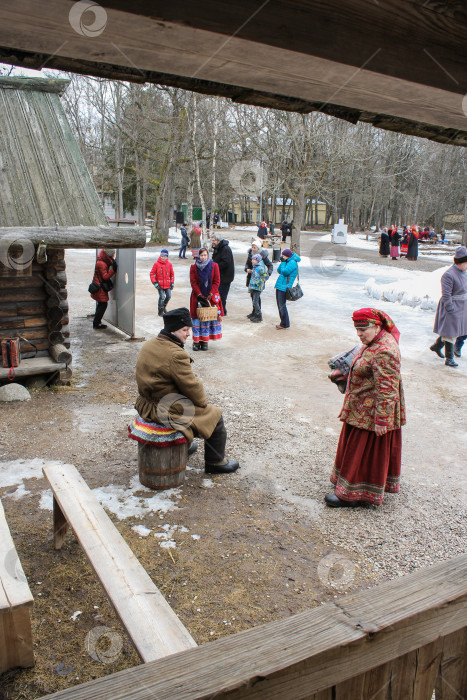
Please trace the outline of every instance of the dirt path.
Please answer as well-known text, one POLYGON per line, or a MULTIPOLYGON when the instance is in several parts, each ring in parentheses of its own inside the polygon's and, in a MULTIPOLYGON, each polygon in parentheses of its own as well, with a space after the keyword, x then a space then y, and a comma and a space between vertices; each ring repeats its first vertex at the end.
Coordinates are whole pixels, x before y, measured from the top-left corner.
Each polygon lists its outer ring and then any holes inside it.
MULTIPOLYGON (((36 390, 30 403, 2 406, 3 432, 0 441, 0 460, 56 460, 75 464, 91 487, 114 493, 113 521, 198 643, 204 642, 309 608, 346 592, 363 588, 466 551, 466 487, 465 376, 457 382, 431 362, 404 361, 404 378, 409 417, 404 433, 402 494, 388 497, 382 506, 336 512, 323 506, 323 495, 330 490, 329 475, 337 443, 342 396, 327 378, 327 359, 354 337, 351 325, 344 328, 302 317, 299 306, 293 309, 293 327, 286 333, 275 332, 277 313, 272 292, 264 298, 264 324, 249 324, 244 317, 250 310, 243 277, 238 274, 231 293, 221 342, 194 356, 196 371, 205 383, 210 400, 222 406, 229 434, 229 454, 238 458, 242 467, 236 475, 204 478, 202 449, 191 459, 186 482, 171 498, 177 508, 146 509, 152 491, 130 487, 137 471, 136 445, 125 436, 135 395, 134 366, 141 344, 126 342, 118 332, 93 333, 87 314, 91 309, 86 289, 92 266, 92 255, 72 251, 67 257, 75 371, 73 388, 36 390), (141 507, 139 514, 119 519, 114 512, 131 502, 141 507), (146 537, 132 527, 141 526, 151 531, 146 537), (166 549, 169 538, 177 546, 166 549)), ((36 668, 10 672, 3 677, 0 698, 32 698, 137 664, 137 657, 72 534, 58 554, 52 550, 50 501, 43 478, 25 479, 26 492, 15 484, 0 489, 9 525, 34 596, 33 622, 36 668), (99 624, 118 631, 122 649, 106 663, 95 662, 86 651, 85 636, 99 624)), ((153 256, 137 258, 138 333, 150 338, 158 329, 153 290, 147 282, 153 256)), ((177 280, 172 307, 188 304, 188 261, 177 263, 177 280)), ((235 239, 247 241, 250 234, 236 232, 235 239)), ((22 470, 18 463, 9 465, 8 471, 22 470)))

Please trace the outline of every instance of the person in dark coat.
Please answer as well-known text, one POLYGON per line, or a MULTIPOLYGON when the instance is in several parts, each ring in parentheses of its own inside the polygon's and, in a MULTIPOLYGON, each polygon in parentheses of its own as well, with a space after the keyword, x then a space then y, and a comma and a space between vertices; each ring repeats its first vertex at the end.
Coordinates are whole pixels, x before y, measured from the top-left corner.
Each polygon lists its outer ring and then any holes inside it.
POLYGON ((220 407, 208 403, 203 385, 191 368, 192 360, 184 348, 184 343, 189 339, 192 323, 189 309, 181 307, 163 314, 164 328, 157 337, 145 342, 139 354, 136 365, 136 378, 139 394, 134 407, 143 420, 164 425, 180 431, 191 444, 195 435, 205 439, 205 471, 210 474, 233 473, 239 468, 239 462, 225 457, 227 435, 220 407))
POLYGON ((179 253, 179 258, 186 259, 186 249, 190 242, 189 236, 186 227, 186 223, 183 223, 180 229, 181 235, 181 243, 179 253))
POLYGON ((268 250, 262 247, 262 243, 260 239, 254 239, 251 244, 251 248, 249 248, 247 258, 244 269, 247 274, 246 282, 246 286, 249 287, 251 277, 252 265, 252 256, 256 254, 260 254, 268 272, 268 276, 269 278, 274 270, 273 264, 268 257, 268 250))
POLYGON ((407 260, 416 261, 418 257, 418 243, 419 233, 414 225, 409 235, 408 244, 407 256, 407 260))
POLYGON ((224 314, 227 316, 226 303, 231 283, 233 282, 235 274, 235 265, 232 251, 229 245, 229 241, 218 234, 211 236, 211 241, 213 249, 212 260, 218 265, 220 276, 219 292, 222 302, 224 314))
POLYGON ((281 225, 282 238, 282 242, 286 242, 286 238, 289 234, 291 237, 291 225, 285 220, 284 220, 281 225))
POLYGON ((379 251, 379 255, 383 257, 388 257, 390 254, 390 239, 386 228, 383 228, 381 234, 379 251))
POLYGON ((109 280, 114 276, 117 270, 117 264, 115 260, 115 249, 104 249, 99 252, 96 263, 94 275, 92 281, 99 285, 99 290, 90 296, 96 301, 96 308, 92 328, 102 330, 107 328, 106 324, 102 324, 102 319, 107 308, 109 299, 108 292, 101 288, 102 282, 109 280))
POLYGON ((392 232, 391 239, 391 250, 390 248, 391 259, 394 260, 398 259, 399 255, 400 255, 399 244, 402 235, 398 232, 397 228, 394 228, 392 232))
POLYGON ((454 360, 454 345, 457 338, 467 335, 467 250, 466 246, 461 246, 455 251, 454 264, 441 276, 442 295, 437 308, 433 332, 440 335, 430 349, 440 357, 444 357, 441 348, 445 345, 445 365, 452 367, 459 366, 454 360))
POLYGON ((262 221, 258 227, 258 231, 257 234, 258 238, 263 239, 265 239, 268 235, 268 229, 267 225, 265 221, 262 221))

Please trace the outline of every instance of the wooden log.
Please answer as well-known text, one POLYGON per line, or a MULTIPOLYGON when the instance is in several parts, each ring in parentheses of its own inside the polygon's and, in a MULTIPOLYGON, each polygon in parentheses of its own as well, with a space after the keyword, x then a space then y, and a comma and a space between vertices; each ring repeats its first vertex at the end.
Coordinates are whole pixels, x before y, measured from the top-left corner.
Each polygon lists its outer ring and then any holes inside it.
POLYGON ((39 276, 35 275, 30 277, 14 277, 4 278, 0 277, 0 289, 19 289, 37 287, 42 287, 43 281, 39 276))
POLYGON ((65 251, 62 247, 61 249, 51 249, 49 253, 49 250, 47 253, 48 262, 49 262, 53 264, 59 261, 61 261, 65 259, 65 251))
POLYGON ((66 267, 65 259, 57 260, 53 262, 49 259, 46 265, 46 277, 48 278, 56 276, 57 273, 61 271, 65 271, 66 267))
POLYGON ((49 353, 54 360, 58 363, 64 363, 69 364, 72 360, 72 354, 64 345, 60 344, 56 344, 49 347, 49 353))
POLYGON ((38 351, 43 350, 47 351, 46 354, 48 356, 49 341, 48 338, 39 338, 37 339, 32 339, 34 343, 34 346, 29 343, 22 341, 21 346, 21 357, 25 356, 26 352, 28 355, 28 357, 35 357, 35 347, 38 351))
POLYGON ((49 331, 57 331, 55 330, 61 331, 62 327, 69 324, 69 316, 67 315, 63 315, 61 319, 53 320, 55 319, 49 319, 47 324, 49 331))
POLYGON ((41 327, 47 325, 47 318, 44 316, 37 317, 11 317, 0 319, 0 331, 7 328, 22 328, 41 327))
POLYGON ((188 455, 188 444, 186 443, 163 448, 138 443, 138 457, 139 477, 140 483, 152 489, 159 490, 163 490, 176 487, 182 484, 185 479, 185 473, 188 455))
POLYGON ((0 227, 0 242, 4 239, 9 241, 24 237, 36 245, 44 241, 48 247, 81 249, 90 248, 144 248, 146 243, 146 231, 144 227, 113 227, 102 225, 102 226, 56 227, 0 227))
POLYGON ((10 302, 23 302, 45 300, 47 296, 46 292, 43 287, 35 287, 37 288, 19 289, 4 289, 0 288, 0 300, 10 302))
POLYGON ((59 344, 63 344, 65 339, 65 337, 61 331, 52 331, 48 336, 50 344, 53 345, 59 344))
POLYGON ((0 279, 6 279, 10 278, 17 279, 23 277, 32 277, 32 263, 23 262, 22 250, 15 258, 14 254, 10 259, 10 262, 6 265, 0 260, 0 279))
POLYGON ((68 312, 69 307, 68 305, 68 301, 63 299, 55 294, 48 297, 46 304, 47 308, 52 308, 57 306, 61 308, 64 312, 68 312))
POLYGON ((57 380, 58 381, 64 385, 68 386, 71 384, 72 372, 72 367, 68 367, 65 369, 60 370, 57 380))
MULTIPOLYGON (((41 349, 36 352, 32 350, 27 351, 25 350, 26 344, 23 344, 21 351, 21 360, 25 359, 40 358, 46 358, 44 357, 50 358, 49 354, 48 349, 41 349)), ((47 343, 47 348, 49 347, 49 343, 47 343)), ((31 345, 27 347, 32 347, 31 345)))
POLYGON ((39 301, 39 302, 24 303, 12 302, 2 302, 0 305, 0 318, 41 315, 45 314, 45 308, 44 303, 39 301))
POLYGON ((47 313, 47 323, 55 323, 59 321, 65 317, 65 312, 59 305, 55 305, 48 308, 47 313))
POLYGON ((48 333, 46 326, 42 326, 35 328, 6 328, 2 329, 0 334, 2 338, 9 337, 16 337, 21 336, 27 339, 33 340, 36 338, 43 338, 47 337, 48 333))
POLYGON ((443 641, 439 672, 439 674, 436 685, 436 700, 457 700, 467 697, 467 628, 453 633, 444 637, 443 641))

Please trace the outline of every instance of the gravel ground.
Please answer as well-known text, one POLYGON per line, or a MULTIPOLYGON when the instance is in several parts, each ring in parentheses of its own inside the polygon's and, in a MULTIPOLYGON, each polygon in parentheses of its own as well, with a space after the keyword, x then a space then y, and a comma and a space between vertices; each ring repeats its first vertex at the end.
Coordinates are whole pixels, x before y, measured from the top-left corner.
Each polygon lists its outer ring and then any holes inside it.
MULTIPOLYGON (((301 315, 299 304, 291 310, 292 327, 286 334, 275 331, 277 316, 272 291, 264 295, 263 324, 249 324, 245 318, 250 309, 242 275, 238 274, 229 299, 229 314, 223 324, 224 338, 206 353, 193 353, 195 371, 205 383, 209 399, 222 407, 229 435, 227 452, 242 463, 236 475, 203 478, 203 446, 191 459, 186 482, 176 493, 177 510, 112 520, 198 643, 304 610, 349 592, 400 576, 466 551, 465 378, 456 381, 433 362, 402 362, 409 421, 404 429, 401 494, 387 495, 381 507, 336 510, 325 507, 322 496, 331 491, 329 477, 337 444, 342 396, 327 378, 327 361, 352 334, 352 328, 324 327, 301 315), (167 551, 159 545, 165 527, 173 529, 176 548, 167 551), (132 527, 144 526, 157 536, 142 537, 132 527)), ((74 363, 74 387, 34 390, 31 402, 1 408, 5 428, 0 439, 0 460, 54 459, 75 464, 91 488, 118 485, 127 490, 137 471, 135 444, 124 436, 135 396, 134 367, 141 342, 126 342, 118 331, 93 332, 88 314, 92 309, 86 289, 94 263, 89 253, 70 251, 67 256, 74 363)), ((10 528, 35 599, 33 614, 36 669, 9 672, 3 678, 5 699, 31 698, 137 664, 138 660, 74 538, 70 535, 62 552, 53 554, 50 541, 51 513, 39 507, 46 485, 44 479, 26 479, 27 495, 10 486, 0 490, 10 528), (98 665, 85 653, 83 638, 96 623, 111 626, 125 639, 120 656, 112 664, 98 665), (83 612, 75 621, 69 619, 78 608, 83 612), (60 673, 60 663, 73 671, 60 673)), ((147 276, 156 256, 144 255, 137 258, 137 335, 154 336, 160 324, 155 313, 155 297, 147 276)), ((188 304, 188 261, 175 261, 177 281, 171 307, 188 304)), ((229 232, 237 241, 250 241, 248 232, 229 232)), ((367 251, 352 250, 352 259, 366 259, 367 251)), ((303 240, 303 252, 309 255, 312 236, 303 240)), ((326 246, 321 247, 311 255, 326 255, 326 246)), ((148 498, 148 490, 140 488, 138 498, 148 498)), ((424 261, 431 270, 444 264, 424 261)), ((243 254, 235 261, 243 266, 243 254)))

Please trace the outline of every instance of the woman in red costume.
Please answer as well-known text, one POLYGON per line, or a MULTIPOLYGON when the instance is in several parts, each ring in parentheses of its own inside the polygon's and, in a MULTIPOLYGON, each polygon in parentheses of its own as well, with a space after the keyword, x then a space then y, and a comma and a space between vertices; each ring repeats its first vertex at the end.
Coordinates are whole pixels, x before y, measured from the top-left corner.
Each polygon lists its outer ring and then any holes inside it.
POLYGON ((339 417, 343 424, 339 440, 331 481, 335 486, 335 493, 326 495, 325 502, 329 507, 343 507, 354 506, 365 502, 377 505, 382 503, 385 491, 398 494, 401 468, 401 426, 405 424, 405 405, 400 371, 401 359, 398 343, 400 334, 388 315, 376 309, 366 308, 354 312, 352 318, 362 347, 355 357, 349 373, 343 407, 339 417))

